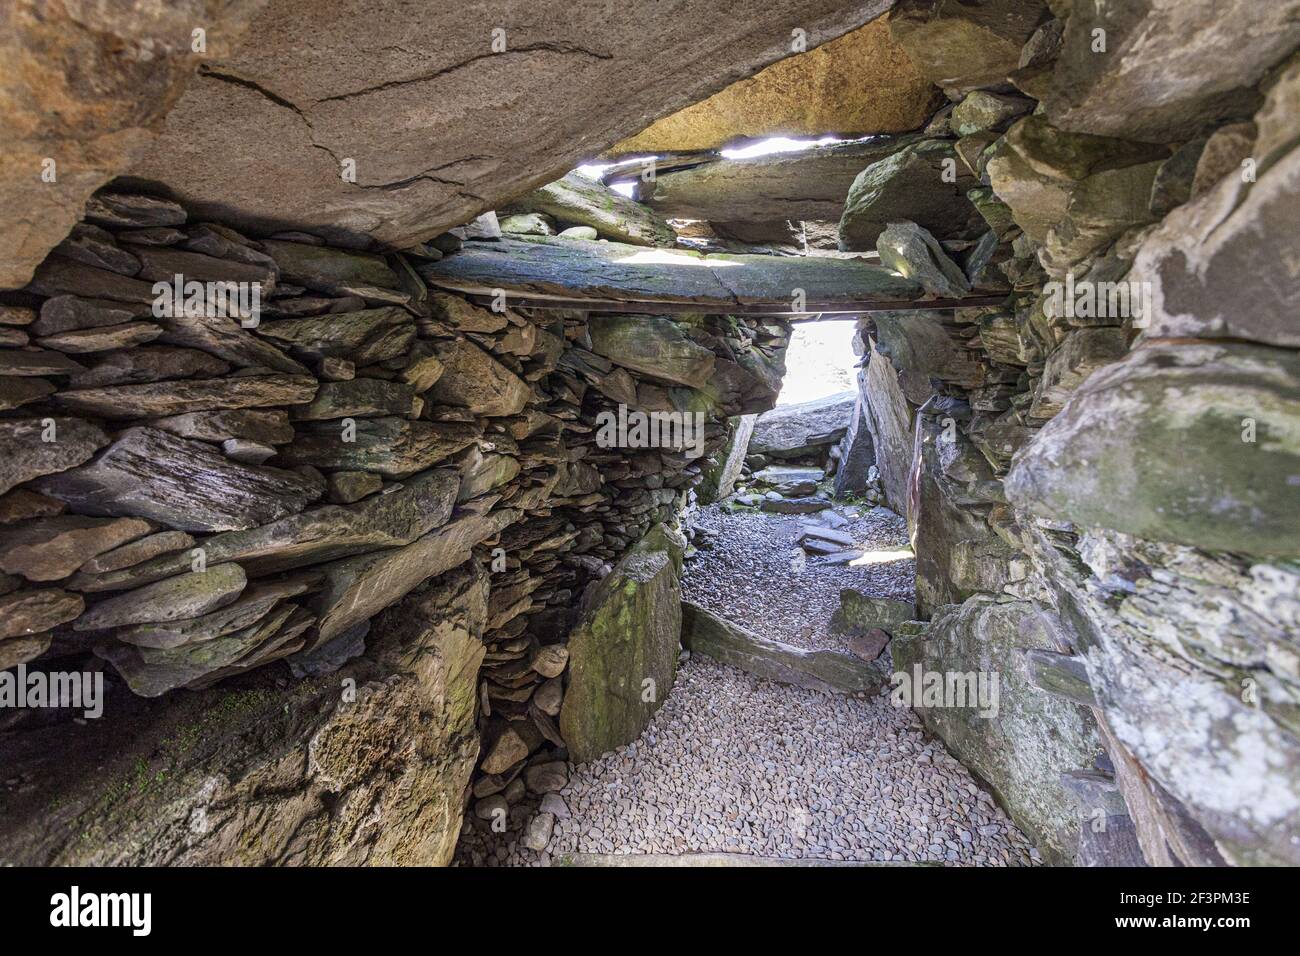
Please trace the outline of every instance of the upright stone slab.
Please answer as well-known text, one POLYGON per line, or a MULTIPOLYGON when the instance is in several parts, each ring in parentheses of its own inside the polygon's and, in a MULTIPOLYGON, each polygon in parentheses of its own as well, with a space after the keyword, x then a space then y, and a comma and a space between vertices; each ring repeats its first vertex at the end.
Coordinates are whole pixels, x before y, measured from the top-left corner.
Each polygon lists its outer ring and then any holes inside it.
POLYGON ((727 443, 717 452, 717 464, 706 471, 697 490, 698 500, 704 504, 709 504, 726 497, 732 493, 743 466, 756 420, 757 414, 751 414, 732 418, 727 443))
POLYGON ((675 678, 682 622, 678 573, 669 550, 637 550, 627 554, 597 586, 569 638, 570 681, 560 715, 560 729, 572 760, 583 764, 637 738, 666 697, 675 678))
POLYGON ((895 634, 891 647, 896 669, 892 699, 897 706, 911 705, 920 713, 927 727, 942 738, 952 752, 993 787, 1004 806, 1050 862, 1070 863, 1077 848, 1079 820, 1075 804, 1060 782, 1061 773, 1088 768, 1101 745, 1090 710, 1035 688, 1026 673, 1022 648, 1058 649, 1048 620, 1029 602, 997 603, 987 596, 977 596, 960 605, 940 609, 925 635, 895 634), (964 702, 954 696, 942 698, 904 697, 903 687, 916 688, 918 673, 922 682, 936 674, 946 688, 959 676, 968 692, 964 702), (981 679, 985 690, 982 700, 978 691, 981 679))

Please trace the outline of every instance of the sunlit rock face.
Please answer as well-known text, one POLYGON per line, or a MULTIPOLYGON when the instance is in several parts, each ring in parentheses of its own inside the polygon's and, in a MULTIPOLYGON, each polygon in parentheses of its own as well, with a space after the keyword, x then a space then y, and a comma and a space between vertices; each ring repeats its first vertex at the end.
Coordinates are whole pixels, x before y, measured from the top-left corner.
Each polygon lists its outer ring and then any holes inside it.
POLYGON ((907 132, 922 126, 936 105, 935 90, 891 35, 882 19, 821 46, 777 63, 699 102, 662 119, 609 149, 609 155, 716 149, 738 140, 770 136, 813 137, 827 134, 858 135, 907 132))

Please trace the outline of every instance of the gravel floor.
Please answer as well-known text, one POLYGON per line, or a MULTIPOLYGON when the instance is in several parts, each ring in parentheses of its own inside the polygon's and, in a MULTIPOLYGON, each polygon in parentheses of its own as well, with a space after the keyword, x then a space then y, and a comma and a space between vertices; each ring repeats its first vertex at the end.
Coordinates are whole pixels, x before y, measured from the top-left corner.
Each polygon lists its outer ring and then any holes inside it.
MULTIPOLYGON (((702 657, 685 659, 669 697, 638 741, 596 761, 572 768, 567 786, 541 803, 531 796, 511 808, 507 832, 494 834, 483 822, 467 820, 458 851, 459 865, 545 866, 563 853, 653 853, 730 852, 779 857, 871 861, 941 862, 951 865, 1030 865, 1039 861, 1037 850, 943 745, 926 734, 910 709, 892 707, 887 693, 859 699, 778 685, 702 657), (523 834, 539 817, 553 826, 544 851, 524 847, 523 834)), ((819 568, 811 557, 803 570, 792 574, 789 563, 799 519, 756 514, 728 515, 711 508, 700 520, 724 532, 713 549, 695 557, 685 578, 687 595, 766 635, 810 647, 823 640, 841 586, 854 586, 873 594, 910 599, 911 561, 860 568, 819 568)), ((854 522, 852 530, 869 547, 896 549, 906 537, 897 518, 880 511, 854 522)))
MULTIPOLYGON (((857 566, 828 564, 824 558, 806 555, 796 541, 801 524, 814 518, 748 512, 731 513, 715 505, 699 510, 695 525, 712 533, 713 545, 701 551, 686 565, 682 596, 762 635, 801 647, 845 650, 844 640, 829 633, 830 618, 839 605, 840 589, 850 587, 872 596, 913 601, 914 559, 904 558, 857 566)), ((857 549, 867 553, 909 550, 905 520, 887 509, 838 505, 835 510, 851 523, 841 530, 853 536, 857 549)))

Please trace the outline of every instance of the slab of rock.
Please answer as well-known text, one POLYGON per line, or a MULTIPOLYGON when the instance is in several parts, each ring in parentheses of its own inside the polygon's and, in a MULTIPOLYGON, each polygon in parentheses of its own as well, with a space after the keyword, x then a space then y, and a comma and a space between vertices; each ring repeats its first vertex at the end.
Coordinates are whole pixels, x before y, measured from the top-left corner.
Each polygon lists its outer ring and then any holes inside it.
POLYGON ((316 360, 332 357, 346 358, 358 366, 386 361, 404 354, 414 338, 417 330, 409 312, 397 306, 350 312, 264 322, 256 329, 260 335, 284 346, 300 357, 316 360))
POLYGON ((245 572, 239 565, 229 563, 212 566, 201 572, 193 571, 157 582, 107 599, 93 606, 74 623, 74 630, 87 631, 137 624, 173 621, 196 617, 231 603, 239 597, 247 583, 245 572))
POLYGON ((241 368, 263 368, 292 375, 309 375, 305 366, 292 359, 277 347, 254 334, 233 318, 212 315, 200 316, 188 316, 183 314, 155 319, 165 330, 159 341, 173 345, 199 349, 241 368))
POLYGON ((879 236, 891 222, 903 220, 913 221, 941 239, 972 237, 982 231, 983 220, 966 197, 966 192, 979 185, 960 162, 951 143, 943 140, 922 140, 906 146, 887 157, 869 165, 859 173, 851 186, 839 224, 839 247, 845 251, 874 249, 879 236))
POLYGON ((279 409, 234 409, 193 412, 151 420, 149 426, 183 437, 213 442, 224 442, 231 439, 243 439, 269 445, 286 444, 294 439, 294 431, 286 411, 279 409))
POLYGON ((727 621, 689 601, 682 601, 682 642, 693 654, 698 653, 769 680, 825 692, 846 694, 873 693, 885 685, 885 675, 881 671, 850 655, 828 650, 807 650, 759 636, 727 621))
POLYGON ((1060 53, 1044 103, 1048 118, 1062 128, 1148 142, 1172 142, 1188 139, 1216 121, 1249 114, 1259 101, 1254 87, 1270 68, 1290 54, 1300 42, 1295 3, 1283 2, 1261 8, 1247 0, 1171 2, 1167 0, 1135 0, 1121 9, 1095 0, 1071 6, 1060 53), (1092 52, 1095 30, 1105 30, 1107 49, 1103 56, 1092 52))
POLYGON ((143 537, 108 551, 100 553, 81 564, 79 570, 85 574, 99 574, 133 566, 161 555, 190 549, 195 543, 195 539, 188 534, 178 531, 163 531, 143 537))
POLYGON ((467 339, 459 338, 432 343, 444 371, 424 394, 427 400, 466 408, 476 415, 495 416, 514 415, 521 411, 532 396, 532 391, 526 383, 488 353, 467 339))
POLYGON ((357 287, 371 286, 389 289, 400 289, 399 279, 382 257, 366 253, 356 252, 325 246, 269 239, 261 242, 264 251, 274 259, 283 281, 328 294, 344 294, 357 287))
POLYGON ((437 423, 392 417, 356 419, 350 428, 355 428, 352 441, 344 441, 344 424, 339 422, 305 423, 292 443, 280 449, 279 460, 282 464, 353 471, 371 471, 394 479, 407 477, 449 457, 474 442, 481 434, 481 429, 473 424, 456 422, 437 423))
POLYGON ((682 626, 682 610, 678 574, 668 551, 645 551, 629 553, 603 578, 585 604, 580 619, 569 636, 569 682, 560 714, 560 729, 573 761, 582 764, 636 739, 665 700, 675 678, 682 626))
POLYGON ((1025 97, 996 93, 985 90, 976 90, 968 95, 954 108, 950 117, 950 126, 955 134, 962 137, 985 132, 999 132, 1018 117, 1033 111, 1035 105, 1034 101, 1025 97))
POLYGON ((924 76, 951 94, 1005 83, 1007 75, 1019 67, 1022 49, 1042 20, 1050 15, 1047 0, 993 0, 975 5, 959 3, 936 3, 931 0, 902 0, 892 9, 887 21, 893 37, 924 76))
POLYGON ((55 385, 45 379, 33 377, 13 377, 5 376, 0 378, 0 411, 13 409, 45 397, 56 391, 55 385))
POLYGON ((431 290, 429 296, 430 309, 433 317, 446 323, 463 332, 495 333, 502 330, 510 323, 506 311, 497 312, 475 306, 460 296, 431 290))
POLYGON ((35 590, 19 590, 0 596, 0 638, 6 641, 18 637, 38 635, 78 617, 84 608, 84 599, 79 595, 54 588, 35 590))
POLYGON ((326 642, 399 600, 419 584, 459 565, 470 558, 474 546, 491 538, 519 518, 520 513, 511 508, 485 514, 470 513, 453 519, 446 525, 401 548, 343 559, 320 567, 325 577, 325 588, 311 604, 319 619, 314 640, 318 643, 326 642))
POLYGON ((959 297, 970 292, 970 283, 961 269, 947 254, 929 231, 911 221, 890 222, 876 239, 876 249, 882 264, 908 278, 915 280, 928 292, 940 297, 959 297))
POLYGON ((68 331, 38 339, 37 343, 43 347, 74 354, 89 353, 129 348, 152 341, 164 333, 160 326, 147 322, 131 322, 123 324, 68 331))
POLYGON ((70 375, 84 370, 84 366, 58 351, 30 349, 26 350, 8 349, 0 349, 0 375, 19 377, 50 376, 70 375))
POLYGON ((338 471, 327 475, 327 493, 330 501, 335 504, 351 504, 380 490, 383 485, 383 479, 378 475, 361 471, 338 471))
POLYGON ((562 178, 513 201, 504 211, 523 211, 547 214, 558 221, 592 227, 602 236, 617 241, 646 246, 670 246, 676 243, 676 234, 664 219, 641 204, 574 170, 562 178))
POLYGON ((832 503, 828 498, 817 496, 788 498, 776 497, 762 499, 759 506, 762 511, 770 513, 783 514, 811 514, 831 507, 832 503))
POLYGON ((324 493, 323 480, 275 468, 236 464, 201 442, 190 441, 153 428, 137 427, 125 431, 94 462, 41 479, 36 488, 86 514, 144 517, 184 531, 224 531, 257 526, 297 512, 324 493))
POLYGON ((313 377, 271 374, 133 384, 64 391, 55 396, 57 402, 75 413, 109 419, 130 419, 179 415, 198 411, 288 405, 310 402, 316 393, 317 383, 313 377))
POLYGON ((1049 418, 1059 413, 1074 392, 1094 372, 1122 358, 1129 351, 1125 332, 1119 328, 1101 327, 1074 330, 1057 344, 1056 349, 1048 356, 1029 414, 1036 418, 1049 418))
POLYGON ((243 631, 260 623, 274 610, 283 607, 282 602, 307 592, 311 583, 308 578, 291 577, 272 582, 252 582, 233 600, 198 616, 165 621, 135 624, 117 628, 113 635, 116 639, 140 647, 162 649, 206 641, 243 631))
POLYGON ((29 519, 54 516, 64 513, 65 507, 63 503, 30 490, 19 488, 0 496, 0 525, 6 525, 29 519))
POLYGON ((175 276, 182 275, 185 281, 243 283, 259 286, 262 298, 268 298, 275 285, 276 277, 274 268, 266 262, 252 263, 236 261, 230 258, 219 258, 201 253, 162 246, 147 247, 135 246, 134 255, 142 262, 139 278, 155 282, 174 282, 175 276))
POLYGON ((713 377, 715 358, 713 352, 689 339, 678 325, 667 315, 603 315, 590 317, 588 327, 593 351, 623 366, 658 379, 698 388, 706 387, 713 377))
MULTIPOLYGON (((875 264, 852 259, 758 255, 707 255, 680 249, 655 249, 610 242, 591 244, 554 239, 509 239, 494 243, 474 243, 440 261, 421 264, 417 269, 430 285, 477 294, 491 294, 495 288, 525 296, 626 301, 642 303, 671 302, 711 306, 723 313, 738 303, 788 306, 793 310, 792 289, 803 289, 807 304, 912 299, 920 296, 919 286, 875 264)), ((951 221, 945 208, 936 229, 951 221)))
POLYGON ((370 378, 356 378, 348 381, 322 383, 309 403, 296 406, 290 410, 289 417, 296 421, 325 420, 347 417, 411 416, 415 391, 410 385, 370 378))
POLYGON ((37 294, 47 296, 71 295, 94 299, 107 299, 135 305, 150 305, 157 299, 151 282, 96 268, 58 254, 51 254, 37 267, 27 288, 37 294))
POLYGON ((100 448, 109 443, 109 438, 101 429, 80 419, 68 418, 49 419, 52 429, 45 419, 9 419, 0 421, 0 446, 6 450, 0 458, 0 493, 7 492, 16 485, 37 477, 67 470, 83 463, 100 448))
POLYGON ((230 365, 214 356, 196 349, 161 346, 145 346, 128 350, 94 354, 82 360, 85 370, 73 373, 68 380, 70 389, 78 389, 150 382, 166 379, 194 378, 208 378, 222 375, 230 370, 230 365))
POLYGON ((87 560, 148 534, 153 529, 148 522, 136 518, 104 519, 73 515, 62 515, 36 519, 0 528, 0 571, 21 575, 30 581, 53 581, 68 577, 87 560))
POLYGON ((500 222, 502 234, 513 235, 519 235, 552 236, 556 233, 550 218, 539 213, 518 213, 510 215, 504 215, 500 222))
POLYGON ((1088 709, 1038 690, 1026 677, 1023 648, 1055 649, 1058 638, 1047 618, 1030 602, 997 603, 983 595, 938 611, 928 629, 920 634, 895 634, 891 646, 895 667, 893 699, 918 711, 925 723, 957 755, 991 784, 1012 817, 1032 838, 1049 861, 1070 862, 1078 844, 1078 809, 1061 784, 1061 773, 1089 766, 1100 744, 1096 725, 1088 709), (924 701, 926 673, 940 675, 944 691, 951 687, 953 696, 924 701), (1036 740, 1035 747, 1016 746, 1013 741, 1036 740), (905 682, 910 693, 901 697, 905 682))
MULTIPOLYGON (((741 23, 708 6, 686 10, 672 28, 647 11, 630 11, 617 27, 571 17, 569 8, 553 0, 527 7, 527 17, 511 19, 516 8, 501 8, 510 32, 508 56, 481 58, 482 24, 468 14, 446 18, 435 32, 413 36, 398 13, 378 8, 374 17, 321 23, 315 12, 295 1, 262 10, 235 54, 215 59, 173 108, 161 143, 142 157, 132 176, 169 185, 196 216, 224 219, 241 228, 300 230, 356 247, 372 240, 390 248, 407 248, 543 185, 665 113, 700 100, 732 81, 790 54, 792 30, 798 26, 812 49, 877 17, 887 4, 873 0, 846 8, 824 0, 796 0, 780 10, 754 11, 741 23), (481 123, 470 118, 488 90, 505 97, 490 108, 496 124, 487 149, 481 123), (230 129, 230 156, 208 150, 197 130, 230 129), (259 154, 274 175, 250 175, 248 165, 231 157, 259 154), (679 45, 682 30, 711 41, 686 50, 679 45), (317 40, 309 54, 290 38, 314 31, 317 40), (334 157, 356 159, 353 183, 334 157), (373 51, 364 66, 348 59, 363 46, 373 51), (657 65, 672 59, 673 77, 656 74, 657 65), (440 149, 431 169, 429 137, 436 137, 440 149), (256 87, 240 81, 257 76, 256 87)), ((894 58, 887 72, 909 69, 905 59, 894 58)), ((867 107, 878 100, 858 94, 867 107)))
MULTIPOLYGON (((1259 171, 1256 183, 1244 183, 1240 176, 1227 176, 1202 197, 1176 209, 1146 238, 1139 250, 1128 280, 1151 284, 1150 313, 1146 322, 1146 334, 1155 337, 1241 338, 1275 346, 1300 347, 1300 329, 1295 321, 1294 304, 1300 241, 1291 227, 1300 191, 1300 149, 1294 148, 1272 156, 1273 164, 1259 171), (1242 275, 1267 276, 1267 281, 1241 282, 1242 275)), ((1300 65, 1291 81, 1300 86, 1300 65)))
POLYGON ((874 661, 881 655, 891 639, 887 632, 879 628, 872 628, 864 633, 851 636, 848 641, 848 648, 853 655, 867 662, 874 661))
POLYGON ((702 504, 709 504, 731 495, 742 472, 757 414, 734 416, 730 421, 728 440, 716 454, 718 464, 706 471, 696 490, 698 498, 702 504))
POLYGON ((916 607, 909 603, 892 599, 872 597, 850 588, 843 588, 840 593, 840 605, 832 616, 831 626, 833 631, 840 634, 862 634, 877 628, 891 633, 898 624, 917 619, 916 607))
POLYGON ((810 495, 816 491, 818 483, 825 478, 825 473, 821 469, 796 466, 770 465, 754 473, 751 480, 757 484, 769 487, 785 497, 794 497, 810 495))
POLYGON ((1300 452, 1283 437, 1292 434, 1300 417, 1300 363, 1290 351, 1236 343, 1150 344, 1092 375, 1016 459, 1004 485, 1008 500, 1018 508, 1085 526, 1109 528, 1148 539, 1261 556, 1294 556, 1300 528, 1300 515, 1292 505, 1300 452))
POLYGON ((748 453, 767 455, 774 458, 797 458, 834 444, 843 437, 856 402, 856 392, 848 391, 802 403, 780 406, 758 416, 748 453))
POLYGON ((0 639, 0 671, 16 667, 39 657, 47 651, 51 645, 53 636, 50 632, 27 636, 22 636, 0 639))
POLYGON ((849 188, 863 168, 897 151, 908 140, 882 137, 861 142, 826 145, 747 158, 722 159, 671 172, 658 172, 652 183, 638 183, 635 195, 662 215, 715 222, 753 223, 792 220, 839 220, 849 188))

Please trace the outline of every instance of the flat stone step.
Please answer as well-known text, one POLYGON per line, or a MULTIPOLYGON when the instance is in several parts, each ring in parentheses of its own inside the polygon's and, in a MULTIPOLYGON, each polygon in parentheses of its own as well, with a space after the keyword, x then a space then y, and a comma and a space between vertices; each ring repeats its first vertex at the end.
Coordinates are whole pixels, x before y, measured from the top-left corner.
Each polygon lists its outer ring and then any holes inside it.
POLYGON ((693 653, 698 653, 764 678, 781 683, 834 693, 875 693, 885 684, 885 675, 877 668, 849 654, 828 650, 808 650, 765 638, 747 631, 688 601, 682 601, 682 644, 693 653))
POLYGON ((556 856, 552 866, 595 867, 854 867, 934 866, 939 864, 887 861, 843 861, 809 858, 766 857, 735 853, 635 854, 609 854, 571 853, 556 856))

